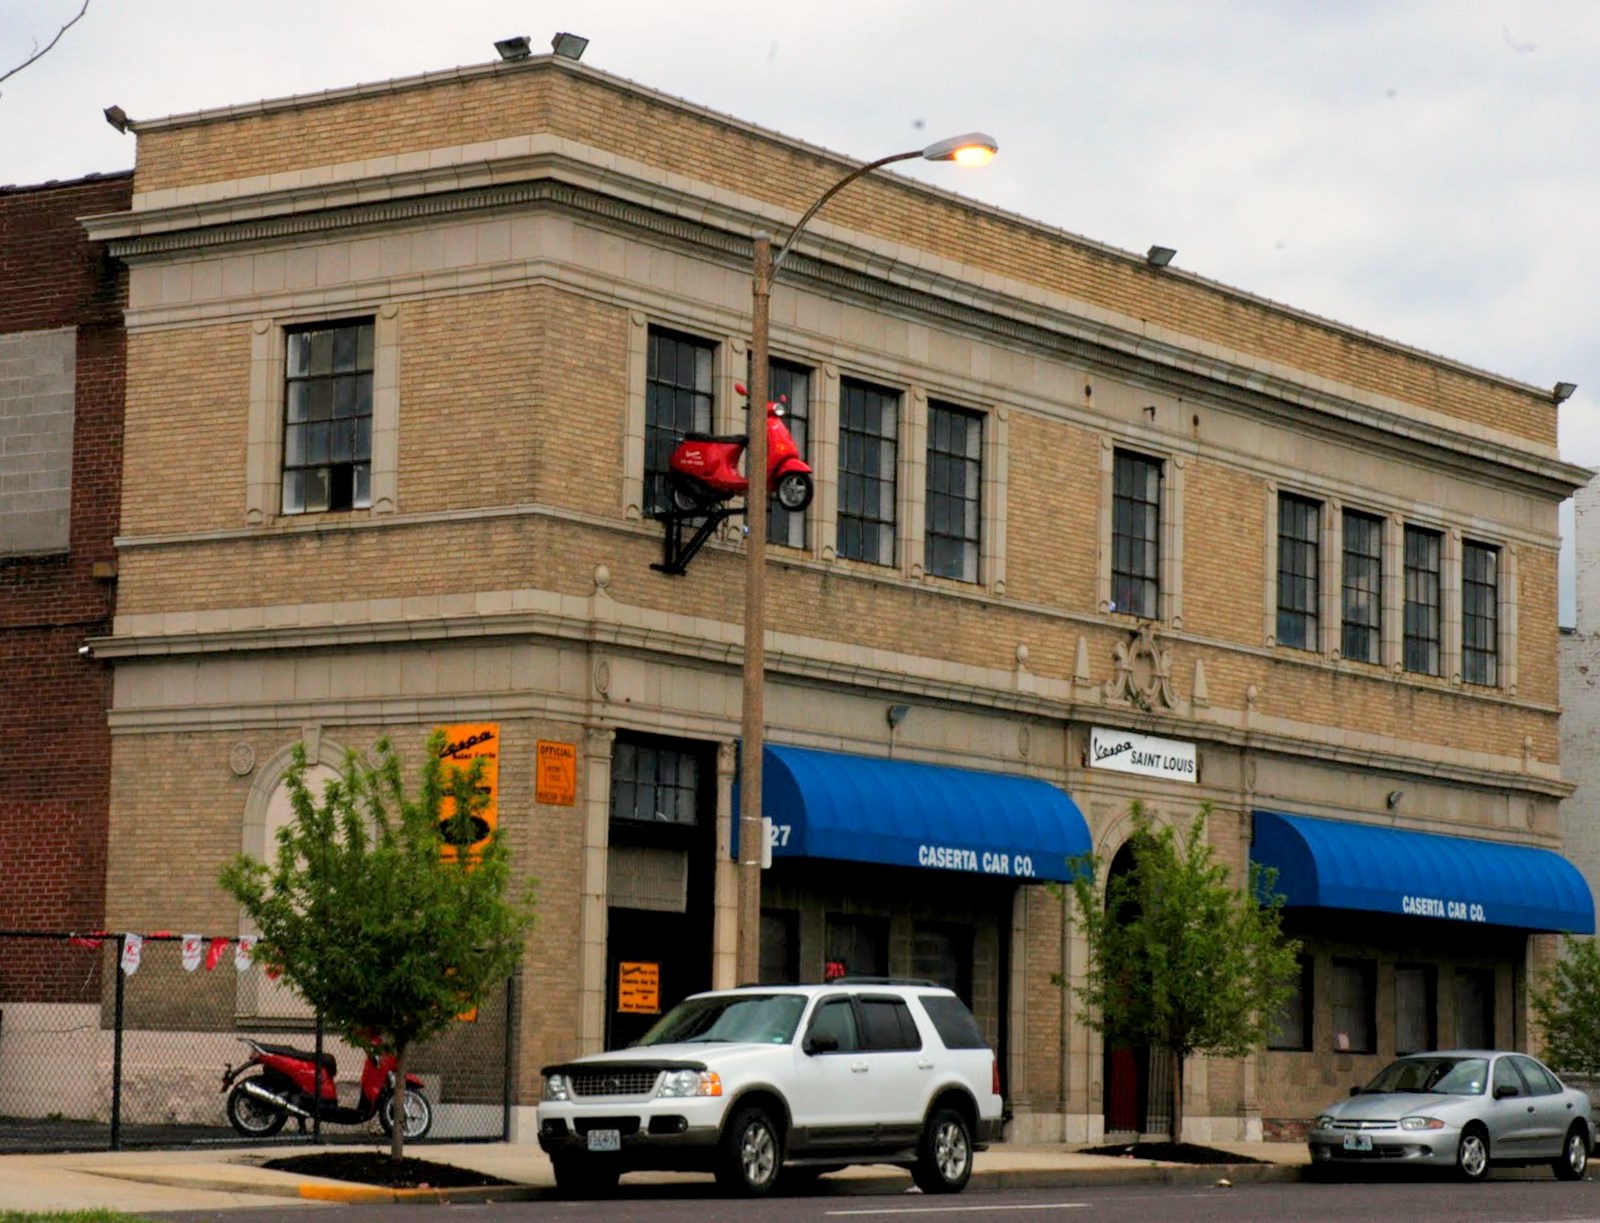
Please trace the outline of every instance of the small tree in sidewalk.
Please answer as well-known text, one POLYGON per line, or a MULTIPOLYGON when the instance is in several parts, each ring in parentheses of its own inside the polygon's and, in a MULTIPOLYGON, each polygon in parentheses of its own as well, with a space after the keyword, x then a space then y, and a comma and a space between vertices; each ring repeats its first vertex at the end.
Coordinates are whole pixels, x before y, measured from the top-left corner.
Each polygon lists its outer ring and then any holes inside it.
POLYGON ((463 769, 444 765, 445 736, 437 732, 429 738, 419 789, 408 796, 399 761, 388 739, 378 741, 371 764, 348 752, 340 775, 316 795, 307 783, 305 747, 296 744, 286 780, 295 816, 279 833, 272 865, 239 854, 224 869, 219 880, 260 931, 256 957, 279 968, 285 981, 322 1015, 325 1023, 358 1046, 392 1050, 396 1056, 391 1157, 404 1155, 406 1061, 411 1045, 442 1032, 512 973, 533 918, 532 886, 513 896, 509 854, 498 834, 470 852, 465 847, 478 840, 474 825, 488 799, 479 789, 483 760, 463 769))
POLYGON ((1543 1038, 1543 1054, 1550 1066, 1560 1072, 1590 1078, 1600 1077, 1600 944, 1592 938, 1564 938, 1558 962, 1543 974, 1528 998, 1543 1038))
POLYGON ((1082 1020, 1112 1042, 1165 1050, 1171 1055, 1174 1074, 1170 1137, 1175 1144, 1181 1137, 1185 1061, 1195 1055, 1242 1057, 1265 1045, 1298 975, 1297 944, 1283 936, 1280 922, 1282 897, 1272 892, 1275 874, 1251 863, 1247 887, 1238 888, 1204 836, 1212 808, 1206 803, 1184 832, 1154 822, 1139 803, 1132 804, 1132 869, 1099 882, 1105 865, 1091 854, 1078 859, 1070 888, 1074 913, 1087 939, 1089 955, 1084 984, 1073 987, 1082 1020))

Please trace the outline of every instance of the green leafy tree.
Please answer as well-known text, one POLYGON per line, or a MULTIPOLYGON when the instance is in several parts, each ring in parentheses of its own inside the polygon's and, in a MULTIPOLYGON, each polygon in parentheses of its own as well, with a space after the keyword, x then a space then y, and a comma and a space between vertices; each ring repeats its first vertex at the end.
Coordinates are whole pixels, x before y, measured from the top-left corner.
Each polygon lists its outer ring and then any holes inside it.
POLYGON ((1530 992, 1530 1003, 1544 1038, 1544 1055, 1549 1064, 1558 1071, 1590 1077, 1600 1076, 1600 944, 1589 938, 1576 939, 1564 937, 1561 956, 1554 968, 1543 974, 1537 987, 1530 992))
POLYGON ((219 880, 260 930, 255 956, 279 969, 285 981, 321 1014, 325 1023, 360 1047, 393 1050, 397 1060, 391 1156, 398 1161, 404 1154, 404 1085, 408 1048, 443 1031, 512 973, 533 920, 532 884, 513 897, 509 853, 497 834, 482 849, 466 850, 477 838, 473 824, 488 800, 479 789, 483 760, 463 769, 444 765, 445 735, 436 732, 429 738, 418 792, 407 795, 399 761, 388 739, 378 741, 373 765, 348 752, 341 772, 317 795, 307 783, 304 745, 296 744, 287 778, 294 818, 280 832, 272 866, 240 854, 224 867, 219 880))
POLYGON ((1139 803, 1132 804, 1132 870, 1114 875, 1101 887, 1102 863, 1091 854, 1076 860, 1070 891, 1077 919, 1090 948, 1085 983, 1073 988, 1084 1022, 1102 1033, 1107 1042, 1163 1049, 1171 1055, 1174 1071, 1170 1139, 1179 1141, 1182 1124, 1183 1074, 1186 1060, 1196 1054, 1241 1058, 1264 1045, 1298 977, 1297 944, 1281 935, 1281 897, 1272 892, 1276 874, 1251 864, 1248 887, 1238 889, 1204 837, 1212 807, 1206 803, 1184 832, 1154 823, 1139 803))

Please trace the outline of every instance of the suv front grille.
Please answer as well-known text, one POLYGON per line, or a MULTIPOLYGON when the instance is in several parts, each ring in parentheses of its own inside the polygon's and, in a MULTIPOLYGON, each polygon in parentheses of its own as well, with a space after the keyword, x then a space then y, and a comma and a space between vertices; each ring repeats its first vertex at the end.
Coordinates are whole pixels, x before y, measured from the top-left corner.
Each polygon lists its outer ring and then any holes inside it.
POLYGON ((585 1097, 628 1096, 646 1096, 653 1091, 659 1074, 658 1070, 626 1070, 611 1069, 599 1071, 575 1071, 571 1076, 571 1089, 574 1095, 585 1097))

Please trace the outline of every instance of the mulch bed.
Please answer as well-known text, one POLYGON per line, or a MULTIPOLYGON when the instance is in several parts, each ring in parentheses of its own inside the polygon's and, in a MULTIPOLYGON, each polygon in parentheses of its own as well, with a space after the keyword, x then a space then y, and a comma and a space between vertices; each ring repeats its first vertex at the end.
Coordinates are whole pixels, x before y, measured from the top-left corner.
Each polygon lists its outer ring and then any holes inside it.
POLYGON ((1082 1150, 1078 1153, 1107 1156, 1122 1156, 1134 1159, 1206 1165, 1241 1164, 1254 1164, 1264 1162, 1254 1158, 1196 1144, 1163 1142, 1142 1142, 1133 1144, 1109 1145, 1082 1150))
POLYGON ((266 1168, 390 1188, 462 1188, 507 1185, 512 1183, 493 1176, 467 1169, 410 1157, 395 1161, 384 1151, 344 1151, 300 1155, 270 1160, 261 1165, 266 1168))

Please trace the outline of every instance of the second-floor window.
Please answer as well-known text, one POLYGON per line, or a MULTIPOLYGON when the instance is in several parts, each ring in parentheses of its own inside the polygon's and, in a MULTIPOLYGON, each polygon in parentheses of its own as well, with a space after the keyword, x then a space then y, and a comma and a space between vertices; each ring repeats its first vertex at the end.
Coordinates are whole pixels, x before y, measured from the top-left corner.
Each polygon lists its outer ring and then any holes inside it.
POLYGON ((1118 449, 1114 455, 1113 485, 1111 594, 1112 610, 1145 618, 1159 617, 1160 519, 1161 515, 1162 461, 1118 449))
POLYGON ((372 437, 374 326, 371 318, 326 323, 290 330, 286 336, 286 357, 282 512, 287 515, 366 508, 371 505, 371 447, 372 437))
MULTIPOLYGON (((769 370, 769 392, 773 401, 786 396, 784 421, 802 457, 809 461, 809 404, 811 371, 805 366, 773 360, 769 370)), ((783 508, 775 499, 770 500, 769 527, 769 541, 774 544, 797 548, 805 547, 805 511, 791 512, 783 508)))
POLYGON ((842 378, 837 553, 842 558, 892 566, 895 561, 899 394, 893 391, 854 380, 842 378))
POLYGON ((1305 498, 1284 494, 1278 498, 1278 564, 1276 638, 1279 644, 1305 650, 1318 650, 1319 602, 1319 574, 1321 505, 1305 498))
POLYGON ((1354 511, 1345 511, 1343 520, 1342 630, 1341 651, 1343 658, 1368 663, 1380 663, 1383 589, 1382 568, 1383 519, 1354 511))
POLYGON ((707 341, 652 327, 648 336, 646 391, 644 494, 646 514, 653 514, 670 508, 671 501, 665 478, 670 456, 686 432, 710 432, 713 420, 713 364, 715 345, 707 341))
POLYGON ((1436 676, 1440 674, 1441 608, 1441 536, 1438 532, 1407 526, 1404 535, 1404 599, 1403 665, 1407 671, 1436 676))
POLYGON ((930 401, 928 427, 925 568, 931 574, 973 583, 979 580, 981 467, 983 414, 930 401))
POLYGON ((1462 602, 1462 678, 1466 683, 1494 687, 1498 682, 1498 548, 1467 540, 1463 549, 1462 602))

